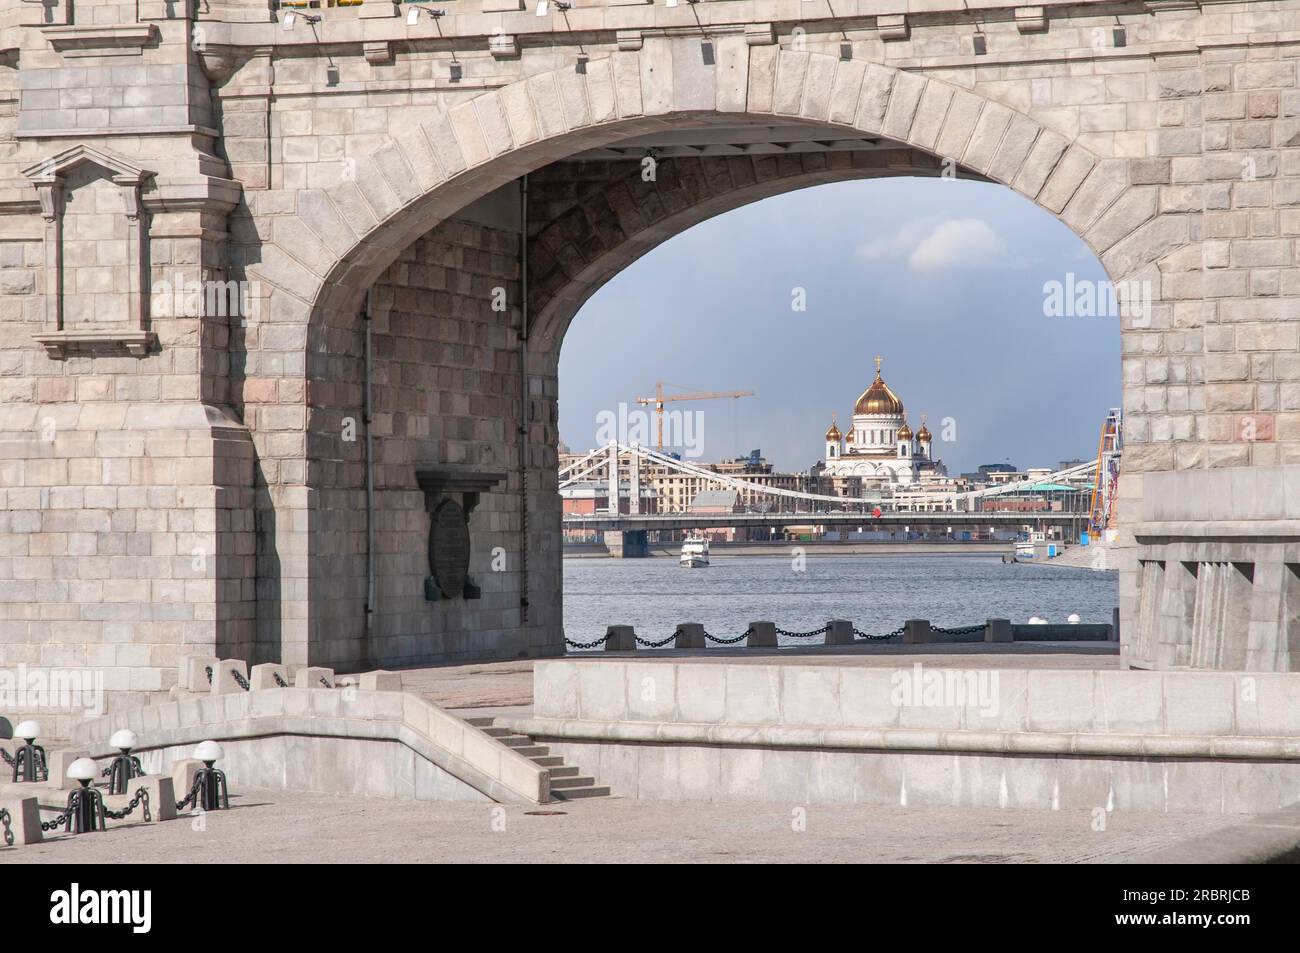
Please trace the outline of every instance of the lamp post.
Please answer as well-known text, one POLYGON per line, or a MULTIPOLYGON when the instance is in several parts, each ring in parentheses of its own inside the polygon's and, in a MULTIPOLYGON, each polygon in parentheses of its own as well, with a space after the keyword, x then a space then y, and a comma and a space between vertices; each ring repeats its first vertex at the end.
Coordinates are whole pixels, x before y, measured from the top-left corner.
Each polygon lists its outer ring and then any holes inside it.
POLYGON ((135 732, 129 729, 121 729, 113 734, 110 739, 110 744, 121 752, 113 761, 109 771, 109 793, 115 795, 126 794, 129 780, 144 774, 139 758, 131 754, 131 750, 138 744, 138 737, 135 732))
POLYGON ((26 743, 15 752, 12 781, 17 782, 31 782, 48 780, 45 749, 33 743, 40 734, 41 729, 38 723, 32 720, 27 720, 20 723, 15 730, 15 735, 26 743))
POLYGON ((91 758, 80 758, 73 761, 67 772, 68 777, 79 782, 80 786, 70 792, 65 812, 65 830, 77 834, 106 829, 105 810, 101 793, 90 784, 97 774, 97 766, 91 758))
POLYGON ((223 756, 221 747, 216 741, 206 740, 195 747, 194 757, 204 763, 204 767, 196 773, 196 783, 199 787, 201 808, 205 811, 229 808, 227 783, 224 773, 214 767, 214 763, 223 756))

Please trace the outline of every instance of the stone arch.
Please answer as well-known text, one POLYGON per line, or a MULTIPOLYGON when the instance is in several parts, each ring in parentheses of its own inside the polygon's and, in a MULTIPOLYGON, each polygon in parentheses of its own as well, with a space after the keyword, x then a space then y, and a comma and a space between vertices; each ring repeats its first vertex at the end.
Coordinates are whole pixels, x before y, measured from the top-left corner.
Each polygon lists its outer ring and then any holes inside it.
POLYGON ((277 217, 260 261, 248 264, 248 271, 269 284, 273 317, 315 322, 324 314, 354 312, 363 292, 403 247, 464 206, 527 172, 572 154, 658 129, 704 125, 726 119, 754 122, 777 119, 842 128, 908 146, 968 173, 1006 185, 1060 218, 1093 248, 1114 280, 1126 278, 1189 241, 1188 213, 1157 214, 1157 184, 1138 181, 1130 175, 1130 160, 1100 156, 1030 115, 935 78, 874 63, 766 46, 747 47, 740 37, 720 41, 716 67, 703 69, 678 54, 691 43, 649 40, 641 52, 620 51, 586 63, 585 72, 560 67, 479 95, 424 124, 404 129, 354 167, 347 180, 326 188, 298 190, 295 214, 277 217))
MULTIPOLYGON (((358 314, 363 295, 405 248, 472 202, 527 173, 569 156, 656 131, 721 123, 800 123, 847 130, 898 144, 899 164, 909 171, 952 168, 1010 187, 1061 219, 1090 245, 1114 280, 1147 277, 1156 289, 1149 319, 1157 330, 1170 321, 1159 299, 1159 261, 1190 242, 1190 212, 1159 213, 1157 186, 1132 173, 1130 160, 1099 156, 1033 117, 935 78, 865 62, 746 43, 732 36, 718 42, 715 67, 698 66, 698 43, 650 38, 641 52, 620 51, 586 63, 585 71, 561 68, 485 92, 423 124, 401 129, 333 187, 296 191, 292 213, 275 217, 246 273, 267 287, 266 326, 250 354, 243 409, 268 474, 278 474, 275 523, 302 528, 289 543, 304 581, 281 596, 283 617, 308 620, 293 631, 309 641, 335 644, 328 653, 296 653, 344 665, 349 657, 364 657, 364 647, 342 646, 359 600, 356 577, 359 446, 341 441, 339 423, 360 407, 360 388, 338 371, 357 362, 361 353, 358 314), (275 436, 297 427, 306 431, 301 445, 275 436)), ((554 377, 559 338, 553 333, 544 354, 530 354, 527 374, 542 381, 544 411, 529 410, 529 441, 545 443, 528 472, 537 474, 531 485, 508 492, 532 493, 543 516, 530 524, 558 534, 558 513, 541 496, 554 488, 554 377)), ((538 288, 536 308, 560 332, 583 295, 626 253, 616 237, 558 271, 559 284, 538 288)), ((1127 463, 1133 470, 1175 468, 1171 444, 1146 445, 1139 425, 1127 463)), ((823 177, 859 178, 882 170, 800 167, 772 188, 795 188, 823 177)), ((707 215, 761 196, 759 187, 719 192, 695 214, 707 215)), ((502 432, 501 447, 520 439, 502 432)), ((690 215, 668 224, 684 228, 690 215)))

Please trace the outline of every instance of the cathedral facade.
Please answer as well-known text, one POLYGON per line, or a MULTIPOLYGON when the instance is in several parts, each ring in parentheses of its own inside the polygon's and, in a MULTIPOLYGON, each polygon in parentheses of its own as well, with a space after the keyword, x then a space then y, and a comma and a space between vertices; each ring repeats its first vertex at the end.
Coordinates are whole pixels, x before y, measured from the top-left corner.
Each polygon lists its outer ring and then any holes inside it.
POLYGON ((907 422, 903 403, 881 377, 882 357, 876 356, 876 378, 856 401, 850 429, 842 434, 833 415, 832 423, 825 435, 825 456, 820 468, 821 475, 832 478, 859 478, 864 487, 903 486, 921 482, 927 474, 941 475, 945 472, 941 463, 931 458, 932 436, 924 421, 914 434, 907 422))

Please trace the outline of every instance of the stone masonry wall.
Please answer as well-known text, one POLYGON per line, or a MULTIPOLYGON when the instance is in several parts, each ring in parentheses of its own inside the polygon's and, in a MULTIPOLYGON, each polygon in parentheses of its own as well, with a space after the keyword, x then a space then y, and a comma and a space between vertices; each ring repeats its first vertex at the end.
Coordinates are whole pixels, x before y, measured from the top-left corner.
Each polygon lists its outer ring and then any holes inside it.
MULTIPOLYGON (((799 0, 663 5, 581 4, 561 18, 474 0, 408 26, 395 3, 322 8, 316 29, 285 30, 263 2, 12 4, 0 11, 0 663, 82 664, 113 669, 121 692, 167 687, 170 661, 190 645, 299 664, 554 651, 559 644, 559 509, 555 499, 555 365, 563 317, 592 289, 594 262, 635 260, 636 218, 664 197, 640 191, 631 206, 614 206, 587 220, 619 223, 552 256, 535 313, 551 310, 556 334, 529 349, 527 419, 528 527, 517 524, 519 481, 489 499, 476 517, 477 542, 502 543, 506 569, 488 576, 482 606, 418 606, 423 517, 408 476, 426 453, 431 461, 503 461, 517 482, 519 384, 510 312, 483 314, 483 287, 513 275, 492 232, 444 225, 466 206, 568 156, 621 138, 722 123, 783 125, 794 121, 870 136, 1007 185, 1059 217, 1092 247, 1115 280, 1149 281, 1154 305, 1140 321, 1126 319, 1121 332, 1126 420, 1120 525, 1146 563, 1251 560, 1252 569, 1206 570, 1194 590, 1175 573, 1122 566, 1121 610, 1128 663, 1283 666, 1276 631, 1292 597, 1262 600, 1249 622, 1258 648, 1212 651, 1139 631, 1143 580, 1177 580, 1148 618, 1174 618, 1186 594, 1293 589, 1269 540, 1295 527, 1265 519, 1239 520, 1254 498, 1285 499, 1285 471, 1300 458, 1300 1, 982 8, 977 22, 960 3, 900 11, 893 0, 860 0, 851 10, 815 12, 799 0), (383 374, 377 423, 380 482, 380 562, 387 570, 372 644, 365 644, 359 303, 372 286, 383 374), (61 305, 118 284, 119 268, 142 269, 148 299, 138 312, 145 345, 59 343, 61 305), (1213 470, 1248 474, 1227 515, 1198 512, 1172 527, 1143 517, 1144 473, 1177 471, 1214 499, 1213 470), (245 279, 259 308, 254 315, 192 313, 165 306, 177 284, 245 279), (110 229, 82 237, 78 182, 113 180, 110 229), (526 582, 529 624, 509 621, 526 582), (1215 541, 1234 532, 1260 544, 1231 550, 1215 541), (342 419, 358 420, 355 443, 342 440, 342 419)), ((1220 647, 1223 621, 1195 621, 1201 646, 1220 647)))
MULTIPOLYGON (((365 571, 364 426, 359 412, 365 370, 360 332, 336 359, 327 397, 314 408, 320 478, 316 518, 324 531, 312 561, 314 604, 320 613, 310 652, 311 661, 342 668, 362 662, 389 665, 454 658, 514 657, 558 651, 553 639, 559 602, 552 590, 559 562, 543 563, 540 548, 530 569, 535 580, 526 621, 521 611, 522 583, 519 452, 518 233, 455 219, 438 226, 405 250, 372 288, 376 555, 377 588, 372 637, 368 645, 362 640, 366 584, 365 571), (465 464, 509 475, 484 495, 471 517, 472 545, 471 579, 483 590, 479 600, 426 600, 428 514, 415 475, 421 464, 465 464)), ((529 481, 536 488, 544 477, 534 472, 529 481)))

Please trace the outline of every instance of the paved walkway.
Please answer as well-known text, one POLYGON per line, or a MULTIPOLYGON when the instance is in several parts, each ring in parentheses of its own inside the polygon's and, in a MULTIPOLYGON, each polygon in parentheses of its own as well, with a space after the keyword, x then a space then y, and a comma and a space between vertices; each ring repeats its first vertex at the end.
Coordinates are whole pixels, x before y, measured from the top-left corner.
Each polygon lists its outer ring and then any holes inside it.
POLYGON ((542 808, 480 804, 414 802, 290 793, 277 790, 236 790, 231 810, 203 816, 200 830, 188 816, 160 824, 115 828, 102 834, 63 837, 42 844, 0 851, 0 863, 119 862, 255 863, 490 862, 672 862, 1065 863, 1122 862, 1225 829, 1242 819, 1212 815, 1109 814, 1100 833, 1090 812, 812 805, 805 809, 806 830, 794 831, 796 806, 785 803, 655 802, 609 798, 548 805, 542 808), (532 814, 528 811, 558 811, 562 814, 532 814))

